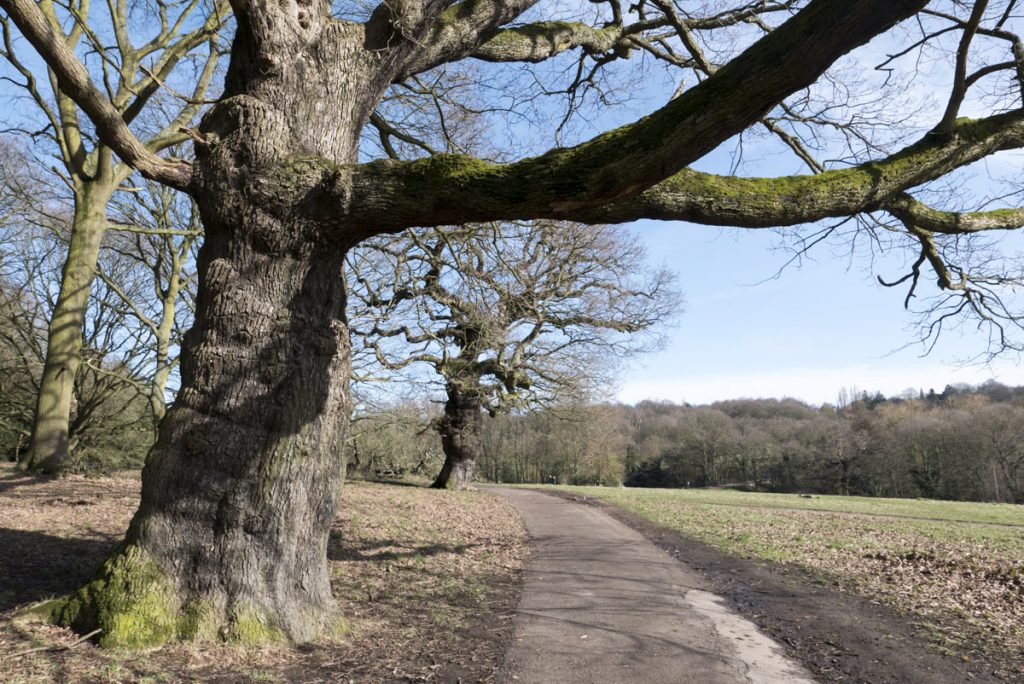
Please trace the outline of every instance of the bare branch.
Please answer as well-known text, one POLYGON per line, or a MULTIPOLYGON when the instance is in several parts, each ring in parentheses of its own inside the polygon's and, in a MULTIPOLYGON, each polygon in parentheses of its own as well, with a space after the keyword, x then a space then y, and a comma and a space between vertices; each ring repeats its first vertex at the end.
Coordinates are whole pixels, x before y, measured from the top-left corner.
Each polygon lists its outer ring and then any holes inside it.
POLYGON ((359 191, 353 214, 375 221, 384 229, 422 224, 426 208, 460 207, 459 217, 444 216, 437 223, 546 216, 570 217, 581 210, 636 195, 715 147, 718 143, 761 118, 770 107, 818 77, 835 59, 922 6, 923 1, 838 3, 831 0, 817 0, 696 87, 679 96, 662 109, 639 122, 611 131, 579 147, 553 150, 541 156, 506 165, 487 164, 471 158, 437 157, 411 162, 377 162, 356 168, 353 180, 359 191), (836 38, 825 42, 816 39, 825 31, 836 38), (831 30, 836 24, 847 27, 840 35, 831 30), (415 207, 415 217, 402 214, 415 207), (790 59, 776 59, 773 55, 787 55, 790 59))
POLYGON ((942 118, 935 128, 936 133, 947 134, 952 134, 959 111, 969 85, 967 78, 967 62, 971 43, 977 31, 987 6, 987 0, 975 0, 971 15, 964 27, 963 33, 957 50, 953 84, 948 104, 942 118))
POLYGON ((91 118, 101 139, 115 151, 128 163, 147 177, 180 189, 186 189, 191 178, 191 165, 181 160, 165 159, 151 152, 136 138, 108 98, 97 90, 84 66, 67 47, 63 38, 56 34, 35 3, 30 0, 0 0, 0 5, 45 60, 60 84, 60 89, 78 104, 91 118))

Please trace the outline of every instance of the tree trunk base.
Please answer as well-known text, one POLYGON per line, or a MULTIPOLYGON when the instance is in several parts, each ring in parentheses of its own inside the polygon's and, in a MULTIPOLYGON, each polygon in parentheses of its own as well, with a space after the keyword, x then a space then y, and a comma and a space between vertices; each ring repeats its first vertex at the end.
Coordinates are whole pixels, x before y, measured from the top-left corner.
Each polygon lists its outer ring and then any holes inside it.
POLYGON ((19 469, 25 473, 55 477, 66 473, 69 469, 71 459, 65 443, 65 446, 39 451, 31 449, 22 457, 18 464, 19 469))
POLYGON ((469 483, 459 484, 451 481, 447 483, 440 483, 436 481, 430 485, 430 488, 435 489, 440 489, 454 491, 479 491, 479 488, 469 483))
POLYGON ((126 544, 105 562, 96 579, 72 594, 40 607, 52 621, 84 635, 100 629, 96 642, 102 647, 137 649, 158 647, 172 641, 206 642, 223 641, 240 645, 256 645, 272 642, 305 642, 343 636, 347 631, 347 625, 334 606, 326 607, 314 616, 308 609, 303 619, 292 625, 282 625, 272 616, 281 614, 252 601, 231 603, 211 597, 183 598, 170 577, 138 545, 126 544))
POLYGON ((449 380, 446 386, 447 399, 445 405, 445 414, 436 424, 442 443, 445 460, 441 470, 431 487, 438 489, 465 490, 471 489, 476 460, 482 454, 482 422, 481 395, 479 389, 479 377, 459 381, 449 380))
POLYGON ((451 457, 447 457, 440 473, 431 485, 431 488, 464 491, 471 491, 476 489, 472 484, 475 461, 471 460, 454 461, 451 457))

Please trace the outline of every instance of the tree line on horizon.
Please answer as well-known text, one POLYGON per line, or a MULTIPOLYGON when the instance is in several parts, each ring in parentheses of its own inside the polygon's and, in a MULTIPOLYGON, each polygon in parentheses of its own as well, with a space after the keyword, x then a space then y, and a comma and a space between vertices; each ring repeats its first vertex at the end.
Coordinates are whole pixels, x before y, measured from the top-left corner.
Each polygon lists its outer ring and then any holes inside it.
MULTIPOLYGON (((892 397, 862 392, 837 405, 812 406, 794 399, 738 399, 697 406, 647 400, 632 406, 617 404, 577 404, 495 416, 483 420, 483 452, 477 464, 479 479, 496 482, 652 487, 734 487, 758 491, 1024 503, 1024 387, 1010 387, 991 381, 980 386, 956 385, 892 397)), ((361 416, 355 423, 348 450, 350 475, 385 478, 427 474, 436 468, 443 456, 436 435, 426 428, 437 418, 437 406, 427 402, 407 402, 361 416)))

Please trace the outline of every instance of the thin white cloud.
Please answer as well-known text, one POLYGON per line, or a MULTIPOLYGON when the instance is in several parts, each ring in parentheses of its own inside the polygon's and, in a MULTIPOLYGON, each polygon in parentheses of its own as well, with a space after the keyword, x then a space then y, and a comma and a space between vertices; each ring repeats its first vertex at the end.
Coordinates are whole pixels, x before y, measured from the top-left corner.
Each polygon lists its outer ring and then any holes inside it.
POLYGON ((1007 385, 1024 385, 1024 368, 1008 363, 992 368, 973 366, 959 368, 933 363, 901 368, 862 365, 831 368, 794 367, 740 374, 720 373, 671 377, 633 382, 626 378, 617 396, 618 401, 631 404, 647 399, 704 404, 731 398, 772 398, 793 397, 815 405, 827 402, 834 403, 840 390, 854 388, 872 393, 879 391, 888 396, 897 395, 908 389, 940 392, 948 384, 967 383, 975 386, 993 378, 1007 385))

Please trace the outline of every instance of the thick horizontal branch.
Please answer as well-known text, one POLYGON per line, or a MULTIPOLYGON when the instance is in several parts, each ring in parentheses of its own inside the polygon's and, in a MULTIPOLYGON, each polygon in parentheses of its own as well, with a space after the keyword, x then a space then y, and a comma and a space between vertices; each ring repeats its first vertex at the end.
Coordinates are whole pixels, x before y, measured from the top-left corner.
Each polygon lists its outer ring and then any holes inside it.
MULTIPOLYGON (((444 62, 450 62, 469 57, 492 62, 540 62, 572 49, 580 48, 593 55, 605 54, 620 49, 628 49, 644 32, 672 25, 667 16, 651 16, 629 25, 624 25, 617 13, 615 22, 600 28, 577 21, 541 21, 523 25, 502 27, 533 4, 535 0, 516 0, 510 3, 491 0, 467 0, 447 10, 433 28, 423 50, 413 56, 402 72, 404 78, 444 62)), ((757 15, 789 10, 793 1, 775 3, 757 3, 738 9, 707 17, 689 17, 682 21, 687 31, 718 29, 749 21, 757 15)))
MULTIPOLYGON (((394 82, 403 81, 416 74, 421 73, 441 64, 461 59, 471 53, 481 42, 485 34, 494 28, 512 21, 538 0, 464 0, 445 10, 419 41, 419 49, 414 51, 404 62, 401 69, 394 76, 394 82)), ((373 21, 372 17, 367 33, 373 34, 373 21)))
POLYGON ((972 212, 953 212, 934 209, 906 194, 885 204, 885 209, 905 223, 934 233, 951 234, 966 234, 997 230, 1013 230, 1024 227, 1024 208, 1011 208, 972 212))
POLYGON ((616 25, 598 28, 579 22, 539 22, 531 24, 497 30, 485 36, 482 44, 471 53, 472 57, 485 61, 496 62, 539 62, 571 49, 580 48, 591 54, 602 54, 610 51, 627 36, 645 29, 656 27, 666 22, 646 22, 643 26, 627 27, 616 25))
MULTIPOLYGON (((1001 150, 1024 147, 1024 115, 1016 112, 979 121, 960 121, 953 137, 929 135, 916 144, 889 157, 846 169, 826 171, 820 174, 769 178, 752 178, 721 176, 687 170, 630 200, 611 204, 585 213, 577 218, 589 222, 623 222, 645 218, 688 221, 705 224, 756 228, 792 225, 882 209, 892 212, 901 205, 908 212, 906 191, 1001 150)), ((957 225, 950 214, 943 214, 942 226, 936 217, 929 222, 937 232, 963 232, 994 229, 1013 221, 1009 214, 997 211, 974 215, 979 219, 957 225)), ((917 213, 922 213, 924 206, 918 203, 917 213)), ((930 210, 934 216, 943 213, 930 210)))
MULTIPOLYGON (((757 228, 792 225, 899 206, 903 192, 1000 151, 1024 147, 1024 113, 1017 111, 980 120, 959 120, 951 136, 927 135, 920 141, 889 157, 848 168, 827 171, 819 174, 768 178, 748 178, 716 175, 687 170, 631 199, 586 212, 575 218, 582 221, 616 223, 640 219, 683 220, 706 224, 757 228)), ((935 232, 953 232, 954 221, 946 221, 946 231, 934 219, 935 232)), ((980 219, 971 225, 982 226, 980 219)), ((990 222, 988 229, 996 227, 990 222)))
MULTIPOLYGON (((556 218, 592 223, 619 223, 641 219, 682 220, 705 224, 756 228, 792 225, 877 210, 908 211, 902 193, 1000 151, 1024 147, 1024 111, 1015 111, 978 120, 959 120, 951 136, 928 134, 918 142, 890 156, 853 167, 826 171, 820 174, 765 178, 722 176, 686 169, 636 196, 592 208, 563 210, 536 205, 530 218, 556 218)), ((453 192, 442 186, 435 188, 438 193, 452 192, 448 203, 425 207, 418 194, 407 198, 408 205, 392 205, 393 214, 381 213, 371 219, 377 226, 391 229, 392 222, 407 221, 422 225, 443 225, 506 218, 500 205, 475 205, 459 198, 460 188, 470 197, 475 188, 458 186, 453 192)), ((1013 222, 1016 214, 1000 211, 948 216, 933 210, 924 217, 934 232, 964 232, 994 229, 1013 222)), ((426 165, 448 166, 442 176, 459 177, 459 168, 471 168, 479 162, 470 158, 443 155, 422 161, 426 165)), ((368 194, 374 192, 371 172, 375 165, 363 169, 368 194)), ((422 181, 431 183, 429 174, 422 181)))
POLYGON ((433 224, 543 217, 573 218, 577 213, 602 204, 631 197, 668 178, 733 135, 745 129, 790 94, 813 83, 835 60, 921 8, 926 0, 862 0, 853 4, 844 0, 813 0, 807 7, 721 69, 655 113, 635 123, 611 131, 577 147, 552 150, 544 155, 510 164, 494 164, 459 156, 436 157, 410 162, 381 161, 359 167, 340 193, 352 201, 350 213, 378 231, 423 225, 425 217, 433 224))
POLYGON ((41 55, 56 77, 61 90, 88 114, 95 126, 98 136, 126 162, 148 178, 181 189, 188 187, 191 176, 191 166, 185 161, 164 159, 148 150, 133 134, 121 115, 106 96, 96 88, 85 68, 66 44, 64 37, 57 35, 33 0, 0 0, 0 6, 10 17, 25 37, 41 55))

